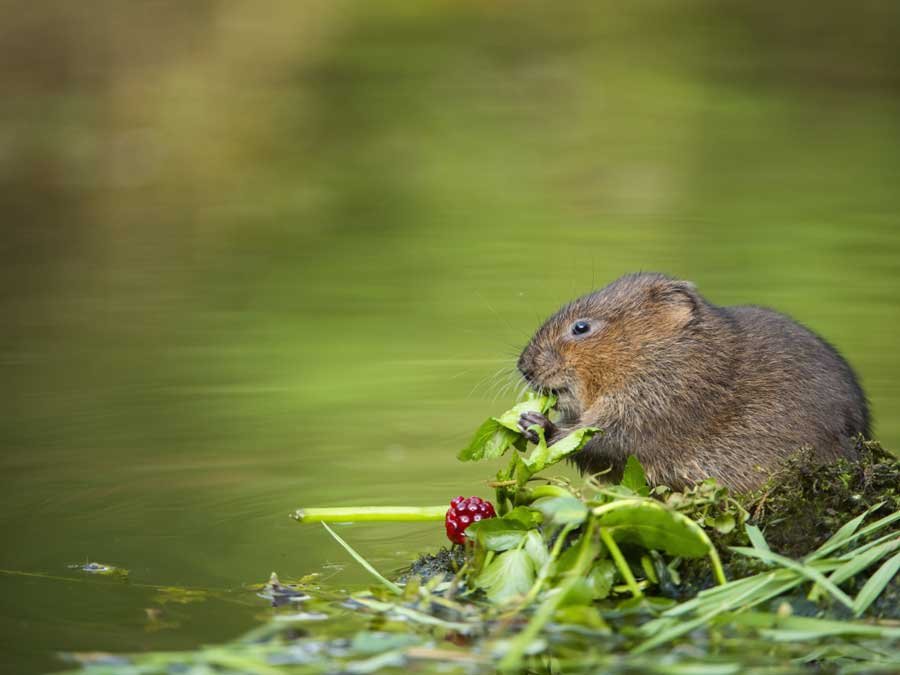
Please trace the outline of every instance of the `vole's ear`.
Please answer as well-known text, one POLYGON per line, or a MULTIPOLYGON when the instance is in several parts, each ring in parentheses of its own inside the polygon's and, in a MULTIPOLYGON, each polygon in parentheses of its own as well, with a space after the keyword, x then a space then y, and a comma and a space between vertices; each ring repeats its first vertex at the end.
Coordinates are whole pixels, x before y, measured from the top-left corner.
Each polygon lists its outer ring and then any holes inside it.
POLYGON ((697 316, 701 302, 695 286, 692 282, 680 280, 668 280, 655 289, 655 297, 666 306, 668 315, 678 324, 685 325, 697 316))

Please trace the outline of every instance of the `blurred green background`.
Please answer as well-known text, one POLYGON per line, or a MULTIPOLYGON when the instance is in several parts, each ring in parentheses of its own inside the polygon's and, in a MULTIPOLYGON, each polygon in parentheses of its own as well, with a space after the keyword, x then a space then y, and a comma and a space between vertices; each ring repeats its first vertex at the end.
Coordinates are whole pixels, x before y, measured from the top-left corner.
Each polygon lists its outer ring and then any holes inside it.
MULTIPOLYGON (((484 494, 493 466, 463 466, 454 455, 485 415, 505 409, 514 396, 505 371, 543 317, 571 298, 631 270, 658 270, 693 280, 714 303, 762 303, 790 313, 836 344, 858 370, 873 405, 876 434, 890 449, 900 446, 900 303, 900 4, 673 2, 553 4, 526 2, 71 2, 0 2, 0 203, 5 231, 0 248, 0 373, 5 394, 0 419, 1 569, 79 578, 67 565, 93 559, 131 569, 130 583, 78 583, 0 574, 0 652, 11 673, 61 669, 55 651, 181 648, 229 639, 266 616, 265 604, 246 593, 246 607, 209 603, 166 609, 174 628, 154 631, 143 609, 160 605, 148 584, 230 588, 265 580, 273 568, 286 577, 325 569, 334 585, 365 579, 320 528, 297 526, 286 514, 300 505, 431 504, 462 494, 484 494)), ((357 525, 341 531, 375 565, 388 572, 443 542, 439 525, 357 525)))

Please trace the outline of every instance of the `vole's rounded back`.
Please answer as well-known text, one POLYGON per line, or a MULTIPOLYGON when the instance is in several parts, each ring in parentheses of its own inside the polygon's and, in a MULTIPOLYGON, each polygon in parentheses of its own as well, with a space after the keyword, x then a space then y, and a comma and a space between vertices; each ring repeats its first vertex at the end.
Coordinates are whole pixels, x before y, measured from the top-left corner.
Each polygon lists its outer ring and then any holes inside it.
POLYGON ((824 460, 854 455, 854 437, 869 434, 869 416, 865 397, 850 366, 831 345, 788 317, 768 309, 750 306, 718 307, 702 298, 691 283, 656 274, 641 273, 624 276, 601 290, 573 301, 547 320, 522 353, 517 366, 536 389, 557 392, 562 418, 550 434, 551 442, 579 427, 596 426, 603 430, 575 458, 581 470, 595 472, 611 468, 617 476, 629 454, 637 455, 652 482, 679 488, 710 475, 729 487, 745 491, 759 486, 790 454, 808 445, 824 460))

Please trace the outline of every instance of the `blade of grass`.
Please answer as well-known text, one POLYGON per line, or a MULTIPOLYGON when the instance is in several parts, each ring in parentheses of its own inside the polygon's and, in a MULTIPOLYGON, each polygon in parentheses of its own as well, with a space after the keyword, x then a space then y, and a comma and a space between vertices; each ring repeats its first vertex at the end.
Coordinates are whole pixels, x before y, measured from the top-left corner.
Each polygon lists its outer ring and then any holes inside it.
POLYGON ((871 548, 849 560, 840 567, 832 572, 828 578, 832 583, 839 584, 867 568, 896 549, 900 547, 900 536, 895 536, 892 540, 887 541, 876 547, 871 548))
POLYGON ((383 585, 397 595, 402 595, 402 589, 398 586, 384 577, 366 560, 324 522, 321 522, 323 526, 336 541, 365 569, 372 575, 383 585))
POLYGON ((411 621, 422 625, 439 627, 464 634, 469 634, 478 630, 479 625, 441 619, 425 612, 393 603, 381 601, 360 595, 353 595, 351 600, 375 611, 384 613, 391 612, 405 617, 411 621))
POLYGON ((751 557, 755 557, 771 564, 775 564, 792 570, 819 585, 837 600, 852 610, 854 605, 852 599, 831 582, 820 572, 812 567, 773 552, 745 547, 730 547, 733 551, 751 557))
POLYGON ((893 638, 900 637, 900 628, 874 625, 849 621, 843 621, 796 616, 782 616, 766 612, 741 612, 726 615, 721 618, 729 623, 757 629, 763 632, 768 638, 783 641, 796 641, 819 640, 834 636, 852 636, 878 638, 893 638))
POLYGON ((838 548, 866 535, 876 531, 900 519, 900 509, 861 529, 844 541, 836 545, 826 546, 827 542, 815 552, 808 557, 808 560, 819 558, 829 554, 838 548))
POLYGON ((868 509, 863 513, 849 521, 842 526, 814 552, 807 556, 807 560, 811 561, 823 556, 840 547, 849 541, 850 537, 854 534, 866 517, 883 505, 883 501, 868 509))
POLYGON ((858 617, 877 599, 887 585, 900 570, 900 553, 898 553, 883 564, 867 581, 854 600, 854 615, 858 617))
MULTIPOLYGON (((680 620, 658 632, 652 637, 637 645, 631 652, 635 654, 643 653, 692 631, 708 623, 718 615, 735 608, 746 598, 758 590, 755 586, 748 589, 732 598, 725 599, 708 611, 694 619, 686 621, 680 620)), ((654 630, 660 626, 659 620, 653 620, 641 627, 641 632, 645 634, 654 630)), ((767 583, 770 579, 763 579, 762 584, 767 583)), ((666 619, 666 623, 673 623, 672 619, 666 619)))
POLYGON ((745 525, 745 531, 749 538, 753 547, 758 550, 771 551, 761 531, 756 525, 745 525))
POLYGON ((860 555, 872 548, 879 546, 886 542, 890 541, 892 542, 896 541, 897 532, 892 532, 870 541, 863 545, 844 554, 839 557, 840 560, 848 560, 860 555))

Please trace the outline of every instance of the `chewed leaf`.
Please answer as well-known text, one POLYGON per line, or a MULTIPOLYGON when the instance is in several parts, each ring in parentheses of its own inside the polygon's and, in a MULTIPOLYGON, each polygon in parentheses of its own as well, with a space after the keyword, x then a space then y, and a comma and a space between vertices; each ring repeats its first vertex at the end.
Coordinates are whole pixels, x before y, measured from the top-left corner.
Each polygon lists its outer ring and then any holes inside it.
POLYGON ((629 455, 627 459, 620 485, 628 488, 640 496, 649 496, 650 490, 642 465, 634 455, 629 455))
POLYGON ((534 563, 530 555, 523 549, 507 550, 497 556, 488 567, 483 570, 475 580, 476 585, 484 590, 491 601, 496 604, 502 605, 517 597, 526 593, 534 581, 535 572, 534 563))
POLYGON ((532 474, 536 473, 558 462, 581 449, 600 430, 593 427, 585 427, 576 430, 552 445, 548 446, 544 440, 541 429, 539 430, 540 442, 528 457, 523 457, 522 461, 532 474))

